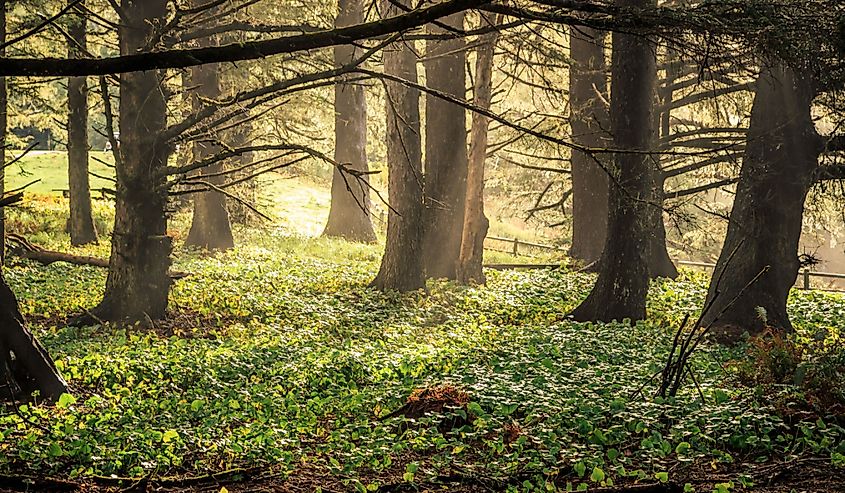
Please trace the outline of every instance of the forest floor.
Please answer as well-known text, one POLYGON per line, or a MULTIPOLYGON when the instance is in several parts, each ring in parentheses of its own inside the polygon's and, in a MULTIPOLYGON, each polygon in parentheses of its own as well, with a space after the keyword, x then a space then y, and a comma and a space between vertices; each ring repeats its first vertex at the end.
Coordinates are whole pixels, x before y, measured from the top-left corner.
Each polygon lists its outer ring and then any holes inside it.
MULTIPOLYGON (((662 367, 680 319, 699 310, 707 285, 706 275, 685 270, 677 281, 659 280, 651 286, 646 323, 577 324, 564 316, 588 294, 593 276, 561 270, 489 272, 486 287, 464 287, 441 281, 430 281, 427 293, 385 294, 366 288, 377 270, 381 247, 296 234, 314 213, 283 203, 279 212, 292 222, 235 229, 239 246, 233 251, 211 255, 179 248, 187 214, 176 217, 172 232, 176 239, 175 268, 192 274, 173 285, 169 317, 150 330, 122 326, 66 327, 65 318, 99 302, 105 278, 104 270, 57 263, 46 267, 13 259, 4 271, 34 332, 53 356, 73 391, 53 407, 20 403, 0 408, 0 489, 110 491, 565 491, 780 492, 845 492, 845 420, 841 408, 821 405, 818 385, 831 385, 825 393, 842 396, 842 329, 845 325, 845 295, 795 290, 789 308, 799 333, 794 346, 772 347, 811 361, 820 347, 835 358, 832 377, 815 367, 779 365, 782 359, 754 360, 754 347, 729 350, 707 345, 691 363, 698 385, 689 382, 675 399, 655 398, 656 383, 649 378, 662 367), (812 381, 814 385, 747 385, 748 363, 790 372, 789 381, 812 381)), ((57 197, 41 197, 9 211, 9 228, 51 249, 106 256, 108 243, 72 250, 62 232, 67 203, 57 197)), ((109 225, 108 206, 96 207, 98 224, 109 225)), ((497 253, 490 260, 506 261, 511 258, 497 253)), ((308 203, 307 190, 296 201, 308 203)))

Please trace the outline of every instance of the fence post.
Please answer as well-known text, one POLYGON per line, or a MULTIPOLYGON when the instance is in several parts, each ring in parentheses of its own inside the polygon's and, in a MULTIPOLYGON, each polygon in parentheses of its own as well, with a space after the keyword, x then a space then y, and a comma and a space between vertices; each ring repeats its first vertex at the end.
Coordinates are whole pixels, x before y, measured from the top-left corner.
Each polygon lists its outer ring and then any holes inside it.
POLYGON ((803 289, 805 290, 809 290, 810 288, 810 270, 805 268, 803 271, 803 289))
POLYGON ((518 248, 519 242, 518 238, 514 238, 512 255, 517 256, 518 254, 518 248))

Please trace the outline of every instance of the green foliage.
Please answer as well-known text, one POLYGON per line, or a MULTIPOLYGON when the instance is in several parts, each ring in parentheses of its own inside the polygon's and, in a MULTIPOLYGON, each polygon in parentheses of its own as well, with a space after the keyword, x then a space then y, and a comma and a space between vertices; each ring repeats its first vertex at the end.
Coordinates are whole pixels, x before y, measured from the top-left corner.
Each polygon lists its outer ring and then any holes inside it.
MULTIPOLYGON (((457 468, 496 478, 520 477, 518 490, 544 490, 548 481, 573 481, 573 489, 612 483, 625 478, 667 481, 668 464, 698 460, 732 462, 733 458, 820 454, 842 461, 845 432, 835 421, 822 419, 789 426, 768 401, 726 379, 721 363, 738 354, 707 347, 691 362, 706 400, 702 403, 693 385, 675 399, 653 401, 653 383, 644 387, 645 398, 633 394, 663 364, 677 317, 700 306, 707 279, 687 272, 678 280, 654 284, 648 303, 654 320, 642 323, 577 324, 564 317, 588 292, 593 276, 563 271, 489 272, 487 287, 462 287, 446 282, 430 282, 427 293, 383 293, 366 288, 378 266, 380 247, 325 239, 291 238, 282 231, 243 231, 239 234, 244 247, 214 256, 179 251, 174 267, 193 274, 175 284, 171 297, 172 319, 154 331, 108 326, 66 328, 56 317, 97 303, 105 280, 102 270, 54 264, 45 268, 24 263, 8 268, 7 276, 35 330, 70 383, 73 392, 52 409, 30 404, 0 413, 0 471, 82 475, 198 474, 243 466, 275 464, 281 474, 296 474, 305 462, 334 477, 348 478, 348 488, 364 491, 389 473, 400 481, 421 483, 457 468), (460 427, 443 430, 435 416, 422 417, 412 426, 402 425, 403 418, 377 419, 400 407, 414 389, 448 382, 469 392, 471 400, 462 418, 460 427)), ((803 294, 792 299, 803 338, 824 313, 842 313, 843 297, 803 294)))

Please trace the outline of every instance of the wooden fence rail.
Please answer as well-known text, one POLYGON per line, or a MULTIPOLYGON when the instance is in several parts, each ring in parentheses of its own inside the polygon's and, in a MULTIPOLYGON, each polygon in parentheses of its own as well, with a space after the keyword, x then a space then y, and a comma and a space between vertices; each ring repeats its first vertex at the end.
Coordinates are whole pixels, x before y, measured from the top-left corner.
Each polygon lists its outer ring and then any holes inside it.
MULTIPOLYGON (((518 247, 523 246, 552 251, 566 252, 566 249, 551 245, 547 245, 520 240, 516 238, 510 238, 494 236, 488 236, 486 239, 513 244, 507 252, 516 256, 520 255, 518 247)), ((811 278, 818 278, 845 281, 845 274, 841 273, 818 272, 807 269, 802 269, 798 276, 801 282, 799 289, 812 290, 810 282, 811 278)), ((507 264, 487 264, 485 267, 498 270, 511 269, 544 269, 561 268, 566 266, 559 264, 532 264, 509 263, 507 264)), ((715 263, 678 260, 675 264, 686 266, 702 268, 715 268, 715 263)))

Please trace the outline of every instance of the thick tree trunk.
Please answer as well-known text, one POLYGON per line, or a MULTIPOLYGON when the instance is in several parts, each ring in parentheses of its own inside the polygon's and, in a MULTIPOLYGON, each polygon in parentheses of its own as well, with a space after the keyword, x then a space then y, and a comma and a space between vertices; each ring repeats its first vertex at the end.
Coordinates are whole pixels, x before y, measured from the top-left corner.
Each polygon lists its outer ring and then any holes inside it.
MULTIPOLYGON (((461 245, 457 274, 459 283, 486 283, 483 271, 483 251, 484 241, 490 224, 484 213, 484 176, 488 137, 488 117, 473 112, 471 128, 471 140, 468 165, 467 186, 461 245)), ((474 104, 480 108, 489 109, 492 97, 492 77, 495 49, 498 32, 483 35, 479 40, 480 44, 476 52, 476 61, 474 99, 474 104)))
MULTIPOLYGON (((348 76, 343 76, 335 86, 335 161, 357 171, 368 171, 367 144, 367 109, 365 87, 359 83, 348 81, 348 76)), ((365 175, 358 178, 343 173, 335 167, 333 174, 331 204, 328 221, 323 235, 341 237, 353 241, 372 242, 376 240, 370 215, 370 196, 368 187, 361 180, 365 181, 369 178, 365 175)), ((339 0, 335 27, 345 27, 363 22, 364 6, 362 0, 339 0)), ((349 63, 362 54, 360 50, 351 44, 334 47, 335 66, 341 66, 349 63)))
MULTIPOLYGON (((171 280, 168 273, 172 243, 166 232, 167 222, 165 212, 167 201, 164 171, 170 151, 169 144, 159 139, 166 126, 166 104, 160 84, 159 74, 153 71, 122 74, 120 80, 120 109, 119 122, 121 138, 116 174, 117 181, 116 190, 115 218, 109 272, 103 301, 91 312, 98 318, 107 320, 132 321, 154 320, 165 316, 171 280)), ((121 26, 119 31, 121 55, 129 55, 144 50, 159 24, 165 20, 167 13, 167 0, 123 0, 122 7, 130 24, 121 26)))
MULTIPOLYGON (((603 32, 587 28, 571 29, 570 40, 571 60, 569 82, 570 125, 573 142, 591 148, 605 148, 610 146, 609 123, 609 110, 603 99, 608 98, 608 82, 605 58, 605 36, 603 32)), ((606 240, 608 213, 608 176, 596 162, 594 158, 583 153, 573 151, 571 158, 573 200, 572 217, 572 242, 569 255, 585 264, 593 263, 600 258, 606 240)))
MULTIPOLYGON (((435 278, 456 279, 460 251, 467 180, 467 136, 466 113, 463 108, 428 94, 425 99, 425 187, 426 213, 423 252, 426 275, 435 278)), ((425 68, 427 87, 462 99, 466 98, 466 65, 465 42, 461 37, 451 40, 427 41, 425 68)), ((439 20, 445 25, 463 30, 464 12, 439 20)), ((431 33, 443 34, 448 31, 442 27, 431 25, 429 29, 431 33)))
MULTIPOLYGON (((386 82, 387 146, 388 181, 388 200, 391 206, 388 217, 386 245, 379 272, 372 283, 373 287, 383 290, 410 291, 425 288, 421 251, 423 208, 423 194, 419 100, 419 91, 395 82, 386 82)), ((400 41, 391 45, 384 50, 384 69, 386 73, 412 81, 417 81, 416 56, 413 49, 413 41, 400 41)), ((386 15, 396 15, 398 7, 390 6, 386 15)))
MULTIPOLYGON (((235 247, 224 194, 218 191, 211 190, 194 194, 194 207, 191 227, 185 245, 210 250, 227 250, 235 247)), ((221 98, 221 84, 218 64, 207 64, 190 68, 190 85, 193 89, 191 97, 193 110, 198 112, 206 105, 205 101, 215 101, 221 98)), ((220 145, 214 142, 198 141, 193 143, 193 158, 197 161, 213 156, 221 151, 220 145)), ((199 170, 194 178, 205 181, 212 185, 219 185, 224 179, 220 176, 215 176, 223 170, 223 163, 219 162, 199 170)), ((217 44, 214 37, 206 37, 199 42, 200 47, 210 47, 217 44)), ((192 6, 198 8, 205 4, 205 0, 193 0, 192 6)), ((213 139, 219 139, 212 128, 210 132, 213 139)))
MULTIPOLYGON (((68 135, 68 168, 69 200, 70 204, 68 228, 72 245, 81 245, 97 242, 97 234, 93 220, 88 169, 88 90, 86 77, 70 77, 68 81, 68 119, 67 123, 68 135)), ((87 46, 86 17, 79 12, 69 17, 68 33, 74 41, 68 44, 68 55, 71 59, 84 56, 82 52, 87 46)))
MULTIPOLYGON (((645 309, 649 278, 647 263, 649 254, 649 207, 655 207, 649 203, 654 187, 653 165, 650 156, 643 154, 616 154, 613 172, 618 182, 611 183, 609 208, 608 231, 596 284, 588 297, 571 315, 578 321, 640 320, 646 317, 645 309)), ((646 38, 633 34, 613 33, 611 105, 611 131, 614 136, 614 148, 642 151, 650 150, 653 143, 652 113, 656 75, 655 46, 646 38)), ((655 4, 654 0, 616 0, 619 6, 649 7, 655 4)))
POLYGON ((713 324, 711 329, 721 342, 734 343, 745 330, 754 336, 768 327, 787 330, 792 328, 786 309, 786 302, 799 270, 798 247, 801 232, 804 201, 812 183, 822 145, 811 118, 811 104, 815 95, 813 81, 806 75, 780 65, 763 67, 759 78, 739 181, 724 245, 709 287, 706 305, 711 305, 703 320, 705 326, 713 324))
POLYGON ((59 373, 47 352, 26 328, 16 297, 0 273, 0 399, 7 400, 22 398, 29 398, 34 391, 39 391, 40 398, 55 402, 67 389, 67 385, 59 373))

